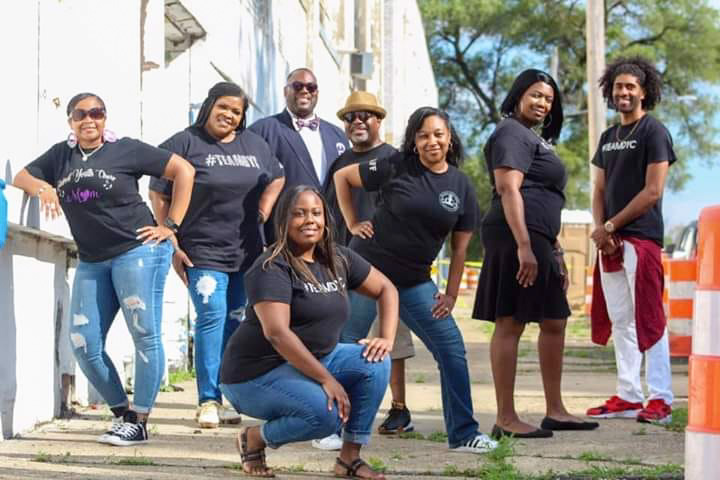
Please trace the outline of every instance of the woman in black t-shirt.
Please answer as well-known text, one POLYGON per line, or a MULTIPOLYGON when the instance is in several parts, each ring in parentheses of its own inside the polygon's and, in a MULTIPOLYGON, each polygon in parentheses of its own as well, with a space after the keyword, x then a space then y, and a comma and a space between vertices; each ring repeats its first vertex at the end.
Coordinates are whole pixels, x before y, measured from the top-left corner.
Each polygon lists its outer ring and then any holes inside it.
POLYGON ((139 194, 137 182, 142 175, 164 176, 176 182, 169 211, 175 221, 182 222, 191 197, 194 169, 181 157, 130 138, 116 139, 105 127, 105 103, 94 93, 81 93, 72 98, 67 107, 68 123, 73 131, 68 140, 57 144, 30 164, 15 177, 14 184, 30 195, 38 197, 46 216, 56 217, 62 209, 66 216, 80 256, 75 274, 72 293, 70 338, 76 358, 84 374, 110 407, 115 417, 111 428, 97 441, 120 446, 147 442, 147 417, 154 403, 164 371, 164 358, 161 336, 163 291, 172 251, 169 239, 174 233, 166 224, 157 226, 149 209, 139 194), (105 349, 105 339, 119 307, 122 309, 136 348, 136 366, 134 404, 131 410, 121 381, 105 349))
MULTIPOLYGON (((451 314, 458 292, 468 244, 477 221, 478 209, 474 190, 468 177, 457 168, 463 157, 463 147, 446 113, 431 107, 422 107, 414 112, 409 119, 401 151, 393 157, 343 167, 334 176, 338 202, 349 230, 354 236, 349 246, 385 274, 399 290, 400 314, 406 324, 423 342, 437 360, 441 379, 444 418, 448 434, 449 447, 455 451, 485 453, 495 448, 498 444, 478 431, 478 424, 474 419, 469 377, 463 338, 451 314), (445 294, 440 293, 430 276, 431 265, 449 233, 452 250, 449 275, 445 294), (352 187, 380 192, 380 202, 371 221, 358 222, 351 195, 352 187)), ((351 293, 352 316, 343 332, 342 342, 354 342, 366 337, 375 314, 375 304, 351 293)))
POLYGON ((566 297, 568 279, 562 249, 557 239, 560 229, 560 218, 565 199, 563 192, 567 177, 563 163, 555 154, 551 142, 556 141, 561 131, 563 116, 560 93, 554 80, 543 72, 531 69, 523 72, 516 78, 502 106, 502 112, 505 116, 489 139, 484 150, 488 171, 494 188, 491 206, 483 220, 482 232, 485 254, 472 317, 495 322, 490 351, 498 410, 493 436, 513 435, 519 438, 539 438, 553 436, 552 430, 575 430, 596 428, 598 423, 584 422, 567 411, 561 398, 561 376, 566 320, 570 313, 566 297), (520 420, 514 408, 514 387, 519 339, 527 322, 538 322, 540 327, 538 346, 542 378, 545 391, 547 414, 539 429, 520 420), (535 127, 541 128, 541 135, 533 131, 535 127))
MULTIPOLYGON (((201 428, 217 428, 221 419, 230 420, 229 412, 222 408, 219 376, 223 350, 230 336, 243 319, 246 300, 243 275, 262 251, 263 243, 260 233, 284 184, 284 170, 262 137, 245 128, 249 101, 244 91, 234 83, 220 82, 210 89, 193 125, 174 135, 159 146, 187 159, 196 170, 193 192, 185 222, 177 234, 179 245, 173 256, 174 269, 188 288, 196 313, 194 346, 198 393, 197 422, 201 428)), ((153 178, 150 183, 150 196, 156 217, 162 222, 167 216, 167 208, 173 186, 169 180, 153 178)))
POLYGON ((230 339, 223 358, 220 389, 240 413, 267 420, 263 426, 242 428, 237 441, 245 473, 256 476, 274 476, 266 464, 264 451, 267 446, 275 448, 288 443, 320 438, 336 432, 343 422, 343 445, 334 470, 337 476, 383 479, 383 475, 373 471, 359 456, 361 445, 368 443, 373 422, 387 386, 390 366, 388 355, 392 347, 398 320, 398 293, 388 279, 353 251, 335 244, 332 233, 334 229, 323 196, 311 186, 296 186, 285 192, 278 203, 275 219, 275 235, 278 240, 256 260, 245 276, 248 299, 247 319, 236 330, 230 339), (370 339, 351 345, 338 343, 340 333, 349 315, 348 290, 356 290, 377 300, 380 308, 381 337, 370 339))

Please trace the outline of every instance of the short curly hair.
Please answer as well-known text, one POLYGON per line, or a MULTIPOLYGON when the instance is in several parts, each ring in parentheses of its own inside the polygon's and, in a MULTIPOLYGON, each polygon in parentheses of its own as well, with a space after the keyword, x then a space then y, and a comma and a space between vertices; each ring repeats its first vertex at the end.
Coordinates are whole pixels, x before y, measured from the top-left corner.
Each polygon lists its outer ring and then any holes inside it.
POLYGON ((637 78, 638 82, 645 92, 645 97, 642 101, 642 108, 646 111, 652 110, 661 100, 662 80, 661 75, 654 65, 644 58, 639 56, 633 57, 622 57, 618 58, 606 67, 605 71, 599 81, 600 88, 609 108, 616 109, 612 99, 613 84, 617 76, 623 74, 630 74, 637 78))

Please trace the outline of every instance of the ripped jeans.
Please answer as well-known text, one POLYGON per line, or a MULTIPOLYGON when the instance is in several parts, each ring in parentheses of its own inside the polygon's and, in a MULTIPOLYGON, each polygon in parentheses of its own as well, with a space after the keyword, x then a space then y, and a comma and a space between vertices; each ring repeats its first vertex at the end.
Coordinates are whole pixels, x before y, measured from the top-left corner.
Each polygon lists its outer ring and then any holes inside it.
POLYGON ((149 413, 155 401, 164 371, 164 354, 161 335, 162 309, 164 287, 172 256, 172 245, 167 241, 157 245, 141 245, 110 259, 99 262, 78 262, 72 289, 70 338, 75 356, 82 371, 110 407, 128 406, 128 399, 116 369, 105 350, 106 336, 120 307, 135 345, 135 376, 134 409, 140 413, 149 413))
POLYGON ((197 314, 194 339, 195 365, 199 404, 212 400, 221 402, 221 392, 219 388, 220 367, 226 343, 244 317, 246 298, 243 276, 245 272, 236 272, 228 273, 206 268, 193 267, 187 269, 188 285, 189 293, 197 314))

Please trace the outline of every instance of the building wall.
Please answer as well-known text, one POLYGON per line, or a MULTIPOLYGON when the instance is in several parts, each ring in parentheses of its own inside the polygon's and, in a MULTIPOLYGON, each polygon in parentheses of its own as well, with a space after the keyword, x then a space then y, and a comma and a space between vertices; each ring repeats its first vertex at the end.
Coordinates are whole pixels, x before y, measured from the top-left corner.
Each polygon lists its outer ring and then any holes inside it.
MULTIPOLYGON (((362 86, 376 94, 389 113, 384 125, 385 140, 399 146, 408 114, 421 105, 437 105, 437 94, 417 4, 411 0, 182 0, 182 4, 207 34, 168 62, 165 25, 166 4, 165 0, 38 0, 0 3, 0 15, 5 25, 0 31, 0 62, 4 70, 0 101, 8 115, 0 115, 0 172, 8 181, 29 162, 68 135, 65 107, 73 94, 87 90, 101 95, 108 108, 107 126, 121 136, 133 136, 155 145, 187 126, 212 84, 226 79, 238 83, 248 92, 252 106, 248 113, 250 122, 281 111, 285 104, 283 89, 289 71, 305 65, 315 70, 320 88, 317 114, 341 126, 335 115, 352 89, 362 86), (362 82, 350 75, 349 53, 360 50, 374 53, 374 75, 362 82)), ((61 374, 76 370, 67 339, 69 291, 75 267, 66 219, 47 221, 40 217, 36 198, 23 207, 23 194, 9 187, 9 220, 17 224, 0 255, 0 401, 3 436, 7 438, 59 413, 61 374), (21 226, 27 224, 44 232, 36 236, 21 226)), ((192 313, 184 287, 172 272, 165 291, 164 339, 170 364, 179 362, 183 354, 181 319, 192 313)), ((109 335, 108 349, 121 374, 132 357, 132 343, 122 318, 117 318, 109 335)), ((79 401, 97 401, 81 375, 77 377, 79 401)), ((143 195, 148 190, 146 177, 139 182, 143 195)))

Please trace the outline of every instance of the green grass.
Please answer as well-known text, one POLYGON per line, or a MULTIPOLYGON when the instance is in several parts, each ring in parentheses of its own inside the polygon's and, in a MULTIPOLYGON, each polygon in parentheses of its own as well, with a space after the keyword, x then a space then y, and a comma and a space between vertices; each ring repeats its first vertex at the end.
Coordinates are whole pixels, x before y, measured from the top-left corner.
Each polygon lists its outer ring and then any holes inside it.
POLYGON ((487 454, 488 459, 494 462, 504 462, 507 458, 512 457, 515 453, 515 446, 517 443, 517 439, 512 438, 503 436, 498 442, 497 448, 487 454))
POLYGON ((128 457, 120 458, 112 462, 112 463, 116 465, 135 466, 154 466, 155 462, 151 459, 140 455, 140 456, 136 455, 135 457, 128 457))
POLYGON ((295 465, 291 465, 288 467, 283 469, 283 470, 288 472, 289 473, 297 473, 306 472, 304 464, 297 464, 295 465))
POLYGON ((426 439, 429 441, 441 443, 446 443, 448 438, 447 433, 445 432, 436 431, 429 434, 426 439))
POLYGON ((612 459, 601 454, 595 452, 589 451, 585 451, 580 454, 576 459, 588 462, 597 461, 612 461, 612 459))
POLYGON ((425 438, 422 433, 418 432, 403 432, 399 434, 398 433, 397 437, 403 439, 424 440, 425 438))
POLYGON ((180 383, 196 378, 196 374, 194 370, 189 371, 185 370, 178 370, 169 373, 168 380, 168 384, 175 384, 180 383))
POLYGON ((384 472, 387 470, 387 466, 384 463, 382 459, 375 457, 369 457, 367 461, 368 465, 374 470, 377 472, 384 472))
POLYGON ((612 361, 614 362, 615 356, 613 347, 604 347, 598 346, 596 347, 574 347, 566 348, 564 354, 565 357, 569 357, 591 359, 597 360, 612 361))
POLYGON ((679 480, 683 479, 683 470, 682 466, 675 464, 667 464, 649 467, 629 468, 625 466, 617 467, 593 466, 584 470, 576 471, 565 474, 565 478, 576 478, 584 480, 619 480, 624 478, 633 477, 641 478, 645 480, 657 480, 661 479, 666 480, 670 476, 679 480))
POLYGON ((34 456, 33 461, 36 462, 44 463, 48 463, 52 462, 52 458, 50 454, 46 452, 42 451, 40 451, 34 456))
POLYGON ((416 373, 414 377, 414 382, 417 383, 421 384, 426 382, 426 375, 423 373, 416 373))
POLYGON ((683 432, 687 426, 688 422, 688 408, 677 408, 672 410, 672 420, 670 424, 664 425, 664 428, 670 431, 677 432, 683 432))

